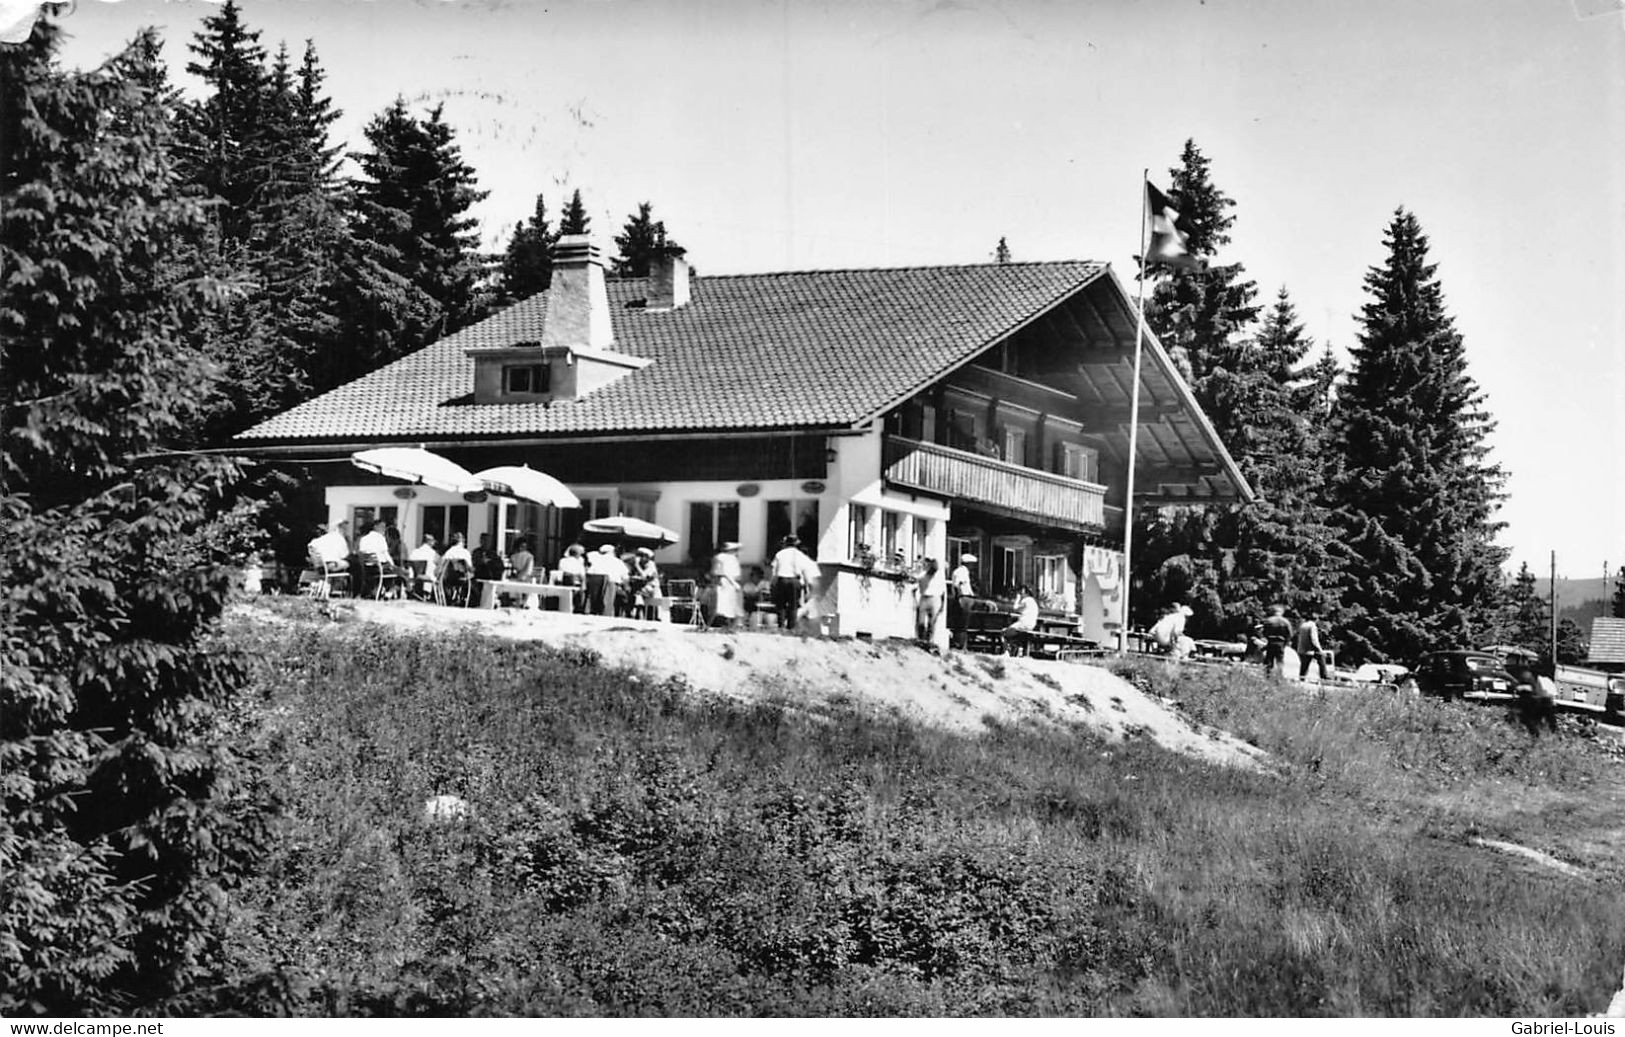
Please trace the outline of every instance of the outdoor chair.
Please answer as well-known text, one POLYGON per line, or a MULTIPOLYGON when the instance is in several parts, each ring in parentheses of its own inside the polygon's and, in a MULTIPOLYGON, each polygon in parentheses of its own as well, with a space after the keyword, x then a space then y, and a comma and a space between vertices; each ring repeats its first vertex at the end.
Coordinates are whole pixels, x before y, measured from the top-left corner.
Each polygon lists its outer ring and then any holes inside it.
POLYGON ((386 590, 400 591, 403 586, 400 571, 392 568, 387 568, 381 560, 370 560, 364 559, 362 565, 362 594, 369 594, 376 600, 381 600, 385 595, 386 590))
POLYGON ((420 594, 437 604, 445 605, 443 588, 437 574, 429 571, 428 559, 408 560, 412 570, 410 594, 417 598, 420 594))
POLYGON ((324 600, 332 597, 334 593, 348 594, 350 589, 350 576, 347 568, 330 568, 324 565, 319 564, 302 572, 300 580, 301 586, 308 595, 315 599, 324 600))
POLYGON ((696 581, 689 579, 673 579, 668 581, 666 586, 671 620, 702 629, 706 628, 706 620, 698 598, 696 581))
POLYGON ((472 575, 466 566, 459 564, 443 566, 440 575, 440 597, 443 604, 465 607, 471 605, 472 575))

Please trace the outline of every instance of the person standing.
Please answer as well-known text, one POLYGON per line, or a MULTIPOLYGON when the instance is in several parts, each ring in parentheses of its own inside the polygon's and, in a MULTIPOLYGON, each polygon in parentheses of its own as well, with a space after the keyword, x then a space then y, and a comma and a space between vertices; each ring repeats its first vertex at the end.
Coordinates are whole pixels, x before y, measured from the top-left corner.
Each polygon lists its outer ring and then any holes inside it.
POLYGON ((943 605, 947 590, 947 582, 937 560, 925 557, 916 578, 918 597, 916 608, 916 639, 929 650, 936 651, 935 630, 943 605))
POLYGON ((1297 630, 1295 648, 1300 660, 1299 677, 1300 681, 1307 675, 1311 659, 1317 663, 1319 679, 1323 681, 1328 680, 1328 652, 1322 644, 1315 612, 1306 610, 1297 630))
POLYGON ((817 566, 800 548, 800 538, 792 534, 786 537, 781 548, 773 557, 769 565, 772 582, 773 603, 780 616, 781 627, 790 631, 796 630, 799 611, 804 597, 816 583, 818 576, 817 566))
POLYGON ((743 615, 743 593, 741 583, 741 570, 738 558, 739 542, 725 541, 720 546, 712 561, 711 572, 716 592, 716 603, 712 619, 725 628, 732 628, 743 615))
POLYGON ((1291 621, 1286 618, 1284 605, 1276 604, 1270 606, 1268 614, 1258 626, 1257 632, 1264 642, 1263 665, 1267 673, 1273 674, 1279 671, 1284 662, 1284 651, 1287 644, 1292 640, 1293 630, 1291 621))
POLYGON ((631 611, 638 618, 655 620, 653 601, 661 596, 660 575, 653 549, 644 546, 638 548, 629 571, 628 590, 631 601, 631 611))
POLYGON ((958 563, 952 571, 948 579, 947 608, 947 622, 951 637, 958 647, 963 647, 966 603, 975 594, 971 567, 978 562, 974 554, 965 553, 960 555, 958 563))
POLYGON ((587 558, 587 569, 588 611, 594 614, 613 617, 616 613, 617 602, 621 588, 628 576, 627 566, 616 556, 614 545, 606 544, 587 558))

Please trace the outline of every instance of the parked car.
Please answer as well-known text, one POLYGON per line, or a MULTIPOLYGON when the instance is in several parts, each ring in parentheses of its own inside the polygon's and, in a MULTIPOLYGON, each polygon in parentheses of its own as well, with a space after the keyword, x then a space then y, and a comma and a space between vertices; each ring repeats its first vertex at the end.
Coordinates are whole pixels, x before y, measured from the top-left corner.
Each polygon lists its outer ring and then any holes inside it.
POLYGON ((1424 694, 1438 695, 1448 700, 1459 698, 1479 700, 1511 700, 1517 695, 1517 683, 1505 667, 1503 658, 1486 652, 1464 649, 1432 652, 1423 657, 1413 672, 1418 689, 1424 694))

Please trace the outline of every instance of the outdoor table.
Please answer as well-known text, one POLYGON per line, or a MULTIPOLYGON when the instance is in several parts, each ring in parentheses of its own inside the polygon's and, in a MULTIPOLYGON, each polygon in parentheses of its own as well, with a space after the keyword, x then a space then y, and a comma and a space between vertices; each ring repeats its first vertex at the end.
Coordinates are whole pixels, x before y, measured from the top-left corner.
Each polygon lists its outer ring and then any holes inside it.
POLYGON ((559 602, 559 612, 573 613, 573 595, 576 588, 565 585, 544 584, 521 580, 503 579, 483 581, 484 585, 480 604, 482 608, 491 609, 495 607, 498 594, 534 595, 559 602))

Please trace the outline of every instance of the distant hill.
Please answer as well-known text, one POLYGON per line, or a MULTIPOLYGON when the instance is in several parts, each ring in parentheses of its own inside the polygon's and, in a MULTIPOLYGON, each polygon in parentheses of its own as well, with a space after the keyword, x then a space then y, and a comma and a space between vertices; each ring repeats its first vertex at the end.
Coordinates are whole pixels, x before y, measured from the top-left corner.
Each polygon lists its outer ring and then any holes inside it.
MULTIPOLYGON (((1581 579, 1569 579, 1559 576, 1556 588, 1557 603, 1560 614, 1566 608, 1577 608, 1587 602, 1607 600, 1604 590, 1604 580, 1601 576, 1581 579)), ((1538 591, 1543 598, 1548 594, 1549 580, 1542 574, 1537 583, 1538 591)), ((1607 584, 1611 594, 1614 584, 1611 579, 1607 584)))

